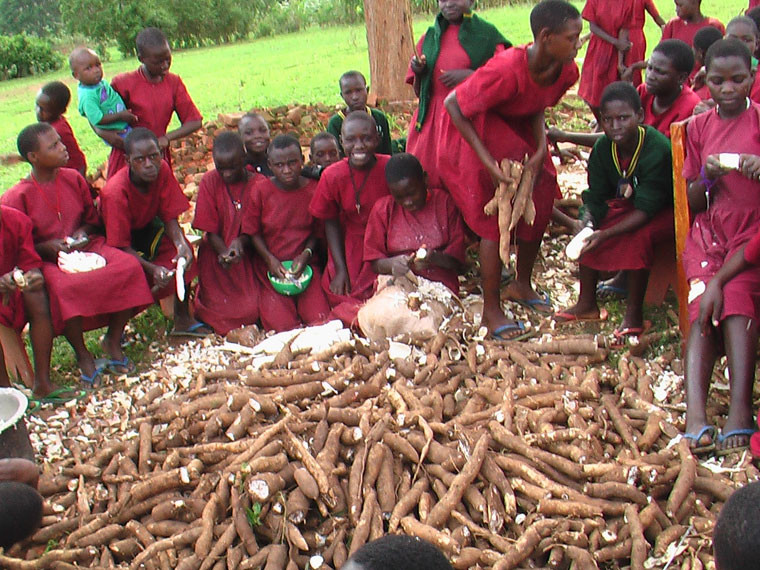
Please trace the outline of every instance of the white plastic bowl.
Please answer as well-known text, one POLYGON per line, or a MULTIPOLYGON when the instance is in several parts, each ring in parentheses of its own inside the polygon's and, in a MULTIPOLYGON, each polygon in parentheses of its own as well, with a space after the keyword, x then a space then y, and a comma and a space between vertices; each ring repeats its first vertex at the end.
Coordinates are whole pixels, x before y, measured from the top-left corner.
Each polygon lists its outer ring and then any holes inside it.
POLYGON ((24 414, 27 408, 28 402, 27 398, 23 393, 16 389, 12 388, 0 388, 0 433, 4 432, 8 428, 14 426, 24 414))

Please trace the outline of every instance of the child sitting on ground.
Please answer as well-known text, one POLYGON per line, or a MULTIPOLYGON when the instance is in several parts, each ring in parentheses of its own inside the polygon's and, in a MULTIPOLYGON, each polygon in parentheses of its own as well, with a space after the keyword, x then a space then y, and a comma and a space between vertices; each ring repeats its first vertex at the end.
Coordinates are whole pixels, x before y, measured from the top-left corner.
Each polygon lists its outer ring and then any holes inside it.
POLYGON ((58 81, 46 83, 37 95, 35 103, 35 109, 37 121, 49 123, 56 130, 68 152, 69 159, 65 167, 77 170, 82 176, 86 176, 87 165, 85 156, 82 151, 64 114, 70 101, 71 95, 69 88, 62 82, 58 81))
POLYGON ((440 550, 425 540, 415 537, 403 535, 388 535, 364 545, 353 554, 340 570, 452 570, 452 566, 440 550))
POLYGON ((268 176, 272 176, 273 174, 268 165, 267 158, 267 149, 270 143, 270 128, 268 123, 262 116, 257 113, 248 113, 242 117, 238 123, 238 132, 244 144, 245 154, 244 160, 246 168, 252 172, 268 176))
POLYGON ((706 82, 718 106, 693 118, 687 126, 686 153, 683 176, 688 182, 689 209, 693 220, 682 257, 684 269, 689 285, 689 317, 692 324, 687 342, 685 374, 687 410, 685 435, 695 453, 706 453, 715 449, 719 455, 745 449, 753 432, 752 393, 754 383, 760 297, 760 266, 751 266, 720 286, 720 279, 713 284, 727 260, 743 248, 757 232, 760 222, 760 107, 747 98, 753 81, 750 51, 738 40, 727 39, 714 43, 707 52, 705 64, 707 74, 706 82), (714 364, 721 350, 725 350, 730 374, 730 405, 727 419, 720 434, 706 415, 706 401, 714 364), (717 310, 706 311, 710 318, 703 328, 696 324, 703 298, 709 289, 711 299, 717 287, 722 289, 722 306, 717 310))
POLYGON ((205 233, 198 250, 198 283, 194 304, 194 316, 210 325, 218 335, 226 335, 231 329, 256 323, 259 317, 259 303, 258 286, 254 273, 253 252, 249 238, 243 234, 244 204, 256 178, 262 178, 245 168, 243 143, 238 133, 223 132, 214 140, 213 157, 215 168, 204 175, 200 183, 192 227, 205 233))
POLYGON ((410 270, 430 280, 443 283, 455 294, 459 293, 458 275, 464 263, 464 226, 460 215, 448 193, 439 189, 428 189, 425 174, 419 161, 411 154, 394 154, 386 165, 385 174, 391 195, 379 199, 373 207, 367 225, 364 244, 364 260, 370 263, 377 274, 404 275, 410 270), (423 247, 425 252, 421 257, 417 252, 423 247))
POLYGON ((734 491, 722 507, 713 531, 712 537, 715 566, 716 570, 747 570, 757 567, 757 547, 760 542, 760 518, 756 515, 760 509, 760 482, 754 481, 734 491))
MULTIPOLYGON (((725 27, 720 21, 714 18, 704 16, 701 11, 701 0, 674 0, 676 11, 676 17, 672 18, 664 27, 661 39, 679 39, 685 42, 688 46, 693 46, 694 35, 701 29, 707 26, 712 26, 720 30, 723 35, 725 32, 725 27)), ((690 80, 700 69, 695 66, 690 75, 690 80)))
POLYGON ((302 175, 312 179, 319 180, 324 169, 328 166, 341 160, 341 153, 339 143, 335 136, 328 132, 324 131, 314 136, 310 142, 310 152, 309 163, 303 168, 302 175))
POLYGON ((136 116, 127 109, 121 97, 103 77, 103 70, 100 58, 93 50, 85 47, 74 48, 69 57, 69 64, 73 77, 79 81, 78 92, 78 109, 81 115, 86 117, 91 125, 100 129, 116 131, 122 138, 138 120, 136 116))
MULTIPOLYGON (((328 122, 327 131, 335 136, 338 141, 342 141, 341 137, 342 131, 342 123, 348 114, 355 111, 363 111, 371 115, 377 126, 379 141, 376 153, 390 155, 392 151, 392 145, 388 120, 385 114, 380 109, 367 107, 368 89, 364 75, 358 71, 348 71, 341 76, 339 82, 341 97, 347 106, 331 117, 328 122)), ((346 153, 341 143, 340 151, 346 153)))
POLYGON ((588 160, 588 190, 583 193, 582 221, 596 230, 587 239, 580 256, 580 295, 575 305, 554 315, 558 322, 604 319, 606 312, 600 312, 596 298, 596 287, 600 271, 627 271, 628 301, 623 321, 613 334, 620 343, 628 336, 638 336, 644 331, 643 302, 656 244, 673 235, 671 148, 668 139, 653 127, 641 125, 644 115, 636 89, 630 83, 616 82, 606 88, 601 99, 601 114, 604 136, 596 143, 588 160))
POLYGON ((720 30, 711 26, 706 26, 698 31, 694 36, 693 45, 693 52, 695 60, 695 67, 699 67, 700 71, 694 76, 691 82, 691 86, 695 93, 703 100, 710 98, 710 92, 704 81, 704 60, 707 49, 715 42, 723 38, 720 30))
POLYGON ((271 178, 259 177, 250 193, 243 228, 244 233, 249 235, 258 254, 254 260, 254 266, 260 290, 260 309, 262 326, 268 330, 282 331, 294 329, 303 324, 310 325, 323 323, 329 315, 330 309, 321 284, 322 272, 313 262, 313 254, 317 241, 315 220, 304 205, 312 200, 317 183, 302 176, 303 161, 299 140, 289 135, 277 135, 268 147, 269 165, 274 174, 271 178), (313 275, 306 289, 294 297, 282 295, 275 291, 266 273, 278 279, 298 279, 310 263, 313 275), (289 271, 283 265, 283 261, 293 261, 289 271))

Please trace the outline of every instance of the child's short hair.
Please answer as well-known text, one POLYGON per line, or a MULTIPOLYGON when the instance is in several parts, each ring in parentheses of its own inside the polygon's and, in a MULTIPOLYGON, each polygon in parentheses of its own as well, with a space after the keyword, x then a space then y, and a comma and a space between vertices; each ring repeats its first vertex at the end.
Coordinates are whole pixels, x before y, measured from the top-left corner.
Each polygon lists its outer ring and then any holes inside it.
POLYGON ((630 82, 618 81, 610 84, 603 91, 600 103, 600 108, 602 108, 608 103, 614 101, 620 101, 626 103, 636 112, 642 110, 642 105, 640 97, 636 89, 630 82))
POLYGON ((66 110, 71 98, 71 93, 68 87, 61 81, 53 81, 45 84, 40 90, 42 94, 46 95, 59 113, 63 114, 66 110))
MULTIPOLYGON (((722 32, 713 26, 706 26, 696 32, 693 41, 694 47, 703 52, 706 52, 713 43, 723 38, 722 32)), ((758 15, 760 16, 760 11, 758 15)))
POLYGON ((301 148, 299 140, 295 137, 291 135, 287 134, 282 134, 275 136, 270 143, 267 149, 268 154, 275 150, 283 150, 294 146, 298 148, 300 153, 301 148))
POLYGON ((74 68, 77 61, 82 55, 90 52, 91 50, 85 46, 80 46, 73 49, 70 54, 68 60, 69 66, 72 73, 75 71, 74 68))
POLYGON ((355 70, 351 70, 342 74, 339 80, 339 87, 342 89, 344 81, 352 78, 359 79, 366 85, 366 79, 364 75, 359 71, 355 70))
POLYGON ((39 122, 24 127, 20 132, 17 138, 17 149, 22 158, 28 162, 28 154, 39 150, 39 137, 44 133, 54 128, 49 123, 39 122))
POLYGON ((248 112, 239 119, 238 124, 238 131, 240 128, 240 124, 244 122, 244 120, 252 120, 257 119, 262 121, 266 126, 268 130, 270 127, 268 122, 261 114, 254 112, 248 112))
POLYGON ((744 61, 748 69, 751 69, 751 59, 752 55, 746 45, 742 42, 736 39, 728 38, 730 39, 722 39, 713 43, 707 51, 705 58, 705 67, 708 72, 713 60, 717 58, 728 57, 739 57, 744 61))
POLYGON ((407 153, 399 153, 391 156, 385 168, 385 174, 387 183, 392 184, 405 179, 424 179, 424 171, 420 162, 413 154, 407 153))
POLYGON ((713 532, 713 545, 716 569, 721 570, 743 570, 749 568, 757 567, 757 548, 760 543, 760 518, 758 514, 760 510, 760 481, 756 481, 735 491, 726 502, 721 510, 713 532))
POLYGON ((541 30, 548 29, 552 34, 561 31, 568 21, 580 19, 580 14, 576 7, 564 0, 541 0, 532 10, 530 14, 530 24, 533 37, 537 37, 541 30))
POLYGON ((243 154, 243 141, 237 132, 229 131, 224 131, 217 136, 214 140, 213 147, 213 155, 220 153, 227 154, 237 150, 243 154))
POLYGON ((454 570, 444 554, 432 544, 419 538, 405 535, 387 535, 381 538, 366 544, 354 553, 349 561, 361 566, 363 570, 385 570, 389 569, 398 570, 454 570))
POLYGON ((689 45, 681 40, 677 39, 667 39, 662 41, 654 48, 653 52, 658 52, 665 56, 672 64, 675 69, 680 73, 684 73, 688 74, 694 69, 694 55, 693 51, 689 45))
POLYGON ((310 144, 310 149, 311 153, 315 153, 315 145, 319 142, 325 140, 329 140, 335 143, 336 147, 340 148, 337 138, 331 133, 326 131, 321 131, 323 132, 318 133, 311 139, 310 144))
POLYGON ((354 111, 348 114, 345 118, 342 125, 342 130, 345 129, 346 125, 356 121, 365 122, 371 124, 374 129, 377 130, 377 125, 375 120, 370 114, 365 111, 357 110, 359 111, 354 111))
POLYGON ((7 549, 14 544, 28 537, 39 527, 42 517, 43 499, 35 489, 25 484, 13 481, 0 482, 0 547, 7 549))
POLYGON ((745 13, 745 16, 753 20, 760 31, 760 6, 756 6, 750 10, 745 13))
POLYGON ((755 20, 745 15, 744 16, 740 15, 740 16, 735 17, 726 24, 726 31, 728 28, 738 24, 744 24, 750 27, 756 38, 758 35, 758 28, 757 24, 755 20))
POLYGON ((146 49, 160 49, 169 44, 165 35, 160 29, 153 27, 147 27, 140 31, 137 35, 135 40, 138 58, 143 55, 146 49))
POLYGON ((135 145, 146 140, 152 140, 159 147, 158 137, 150 130, 144 127, 138 127, 131 130, 124 139, 124 150, 126 155, 130 155, 135 145))

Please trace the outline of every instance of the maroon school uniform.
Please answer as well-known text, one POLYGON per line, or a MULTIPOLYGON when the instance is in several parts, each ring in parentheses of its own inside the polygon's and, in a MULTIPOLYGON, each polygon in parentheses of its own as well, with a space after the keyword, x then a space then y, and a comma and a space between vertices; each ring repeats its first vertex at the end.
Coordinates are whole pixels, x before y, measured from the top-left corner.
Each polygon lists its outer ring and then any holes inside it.
POLYGON ((749 3, 747 11, 755 7, 760 6, 760 0, 749 0, 749 3))
POLYGON ((354 321, 360 305, 372 295, 376 275, 369 264, 365 262, 363 252, 366 227, 372 207, 381 198, 390 194, 385 177, 385 167, 390 157, 386 155, 376 155, 376 162, 369 171, 350 168, 347 157, 324 171, 315 191, 308 211, 319 220, 338 219, 343 235, 346 266, 351 286, 350 295, 336 295, 330 291, 329 286, 335 275, 335 264, 331 252, 328 247, 328 263, 322 278, 322 286, 335 317, 350 325, 354 321))
MULTIPOLYGON (((392 196, 381 198, 374 206, 367 224, 364 246, 364 260, 369 262, 401 255, 413 254, 423 245, 429 250, 436 250, 449 255, 464 263, 464 226, 460 215, 449 194, 439 189, 429 189, 425 206, 417 211, 410 211, 397 204, 392 196)), ((433 266, 416 273, 430 280, 441 282, 455 293, 459 293, 458 275, 455 271, 433 266)))
MULTIPOLYGON (((683 256, 684 269, 689 283, 699 279, 706 284, 730 257, 755 235, 760 224, 760 182, 752 181, 734 170, 717 179, 711 193, 711 202, 708 209, 695 215, 687 239, 683 256)), ((744 113, 730 120, 721 119, 714 109, 694 117, 687 126, 686 156, 683 173, 687 180, 699 179, 701 169, 709 155, 726 152, 760 155, 760 107, 753 102, 744 113)), ((760 317, 760 267, 752 267, 737 275, 724 286, 724 300, 721 320, 731 315, 741 315, 753 319, 760 317)), ((689 315, 692 322, 698 317, 700 296, 689 303, 689 315)))
MULTIPOLYGON (((163 223, 175 219, 189 208, 189 203, 167 163, 162 161, 158 178, 150 186, 147 193, 143 193, 131 183, 129 176, 130 168, 124 168, 108 180, 100 195, 100 206, 108 245, 118 248, 132 247, 132 232, 146 228, 157 216, 163 223)), ((177 254, 176 248, 169 237, 164 235, 160 242, 156 255, 152 262, 166 268, 173 269, 175 266, 172 260, 177 254)), ((158 300, 171 295, 176 291, 174 281, 154 294, 154 299, 158 300)), ((187 284, 197 273, 197 267, 194 263, 185 274, 187 284)), ((149 285, 153 286, 152 279, 148 276, 149 285)))
MULTIPOLYGON (((107 245, 103 236, 92 235, 85 251, 97 253, 106 259, 106 267, 83 273, 66 273, 59 269, 57 263, 43 261, 42 269, 49 297, 52 322, 56 334, 62 333, 65 321, 77 317, 83 317, 83 330, 89 330, 107 324, 107 315, 129 309, 136 309, 151 304, 152 300, 140 263, 130 255, 107 245)), ((54 239, 60 239, 70 236, 84 224, 99 226, 100 221, 85 180, 79 173, 71 169, 61 168, 52 183, 39 183, 30 177, 21 181, 3 195, 1 201, 3 205, 15 208, 23 212, 33 221, 33 240, 35 244, 54 239)))
POLYGON ((70 126, 65 116, 61 115, 59 118, 49 123, 56 131, 60 137, 69 154, 69 160, 65 166, 78 171, 81 173, 86 173, 87 165, 85 156, 81 150, 70 126))
MULTIPOLYGON (((127 109, 137 116, 138 122, 132 127, 146 127, 158 137, 164 136, 175 111, 181 123, 197 120, 202 120, 202 116, 192 100, 181 78, 174 73, 167 73, 161 82, 157 83, 150 82, 143 74, 142 67, 136 70, 115 75, 110 84, 121 96, 127 109)), ((107 178, 111 177, 126 164, 123 150, 113 148, 109 157, 108 164, 107 178)), ((171 166, 170 151, 167 146, 164 153, 164 157, 171 166)))
MULTIPOLYGON (((669 20, 663 30, 662 36, 661 40, 670 39, 678 39, 683 41, 692 47, 695 34, 701 29, 707 26, 712 26, 718 29, 725 36, 725 27, 718 19, 707 17, 699 23, 689 23, 677 17, 669 20)), ((698 65, 695 61, 695 66, 690 75, 689 80, 700 70, 698 65)))
MULTIPOLYGON (((631 19, 629 30, 629 40, 632 45, 631 49, 625 54, 625 65, 630 66, 634 63, 646 60, 646 38, 644 33, 644 29, 647 11, 652 15, 659 14, 653 0, 633 0, 631 19)), ((637 69, 634 73, 632 79, 634 85, 637 86, 642 83, 641 70, 637 69)))
MULTIPOLYGON (((14 208, 4 206, 0 206, 0 262, 0 277, 18 268, 25 272, 42 267, 42 262, 34 247, 32 236, 32 222, 24 213, 14 208)), ((21 330, 27 322, 22 294, 18 288, 7 295, 7 302, 0 303, 0 324, 16 330, 21 330)))
POLYGON ((194 304, 194 316, 211 326, 217 334, 224 335, 232 329, 252 324, 259 320, 259 287, 254 274, 252 251, 247 246, 240 261, 225 267, 219 263, 217 254, 210 243, 209 234, 218 234, 227 246, 243 233, 243 204, 248 193, 258 177, 253 174, 249 180, 227 186, 216 169, 205 173, 200 183, 196 205, 193 227, 206 233, 199 247, 197 263, 199 278, 194 304))
MULTIPOLYGON (((531 79, 528 68, 526 45, 512 48, 498 54, 456 88, 457 100, 463 114, 471 120, 476 131, 497 162, 507 158, 522 161, 526 154, 533 155, 537 149, 531 125, 531 118, 557 103, 565 93, 578 79, 578 69, 573 61, 565 65, 556 81, 550 86, 539 86, 531 79)), ((439 174, 468 226, 480 237, 495 241, 499 239, 497 216, 487 216, 482 209, 494 194, 494 183, 474 151, 457 132, 448 143, 445 154, 439 158, 439 174)), ((527 241, 539 241, 551 216, 554 198, 561 197, 549 151, 537 178, 532 198, 536 209, 536 218, 532 227, 521 220, 516 230, 517 238, 527 241)))
MULTIPOLYGON (((250 192, 243 229, 245 234, 261 236, 270 252, 280 261, 292 260, 303 252, 309 239, 317 232, 317 222, 305 206, 311 202, 317 183, 311 179, 303 188, 292 190, 283 190, 268 178, 260 176, 250 192)), ((272 286, 267 276, 267 264, 259 255, 254 258, 254 269, 259 282, 261 304, 260 309, 262 325, 265 329, 279 331, 290 330, 304 324, 309 325, 320 324, 329 318, 330 308, 321 284, 322 274, 316 265, 312 263, 313 277, 307 289, 298 295, 290 297, 278 294, 272 286)))
POLYGON ((652 126, 669 138, 670 138, 670 125, 675 122, 681 121, 686 119, 692 115, 694 108, 701 100, 699 96, 689 87, 685 85, 683 86, 680 94, 667 110, 659 115, 655 114, 653 109, 655 97, 648 92, 645 84, 641 84, 637 88, 642 104, 645 113, 644 124, 652 126))
MULTIPOLYGON (((611 83, 619 79, 618 68, 618 51, 615 46, 592 33, 583 63, 578 93, 583 100, 593 107, 599 107, 603 90, 611 83)), ((582 12, 583 19, 594 23, 612 37, 617 38, 621 30, 629 25, 632 17, 632 9, 631 0, 620 0, 613 2, 606 0, 587 0, 582 12)))

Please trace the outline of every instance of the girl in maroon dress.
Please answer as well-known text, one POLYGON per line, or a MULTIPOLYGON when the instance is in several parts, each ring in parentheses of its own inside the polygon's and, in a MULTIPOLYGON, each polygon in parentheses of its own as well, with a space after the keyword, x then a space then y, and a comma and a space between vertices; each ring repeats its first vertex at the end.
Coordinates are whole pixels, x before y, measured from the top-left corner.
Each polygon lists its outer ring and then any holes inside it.
POLYGON ((70 101, 71 95, 69 88, 63 83, 59 81, 55 81, 45 84, 36 97, 35 106, 37 121, 49 123, 59 134, 69 154, 69 159, 65 167, 77 170, 82 176, 86 176, 87 165, 85 157, 64 114, 70 101))
POLYGON ((21 210, 32 219, 35 248, 43 261, 42 268, 49 296, 53 327, 56 334, 63 333, 74 349, 84 382, 93 383, 106 367, 116 373, 125 373, 135 367, 124 354, 121 345, 121 338, 125 325, 136 310, 150 304, 152 299, 139 264, 127 254, 106 245, 103 237, 97 233, 100 221, 85 180, 78 172, 64 167, 69 156, 57 132, 47 123, 37 123, 22 130, 18 138, 19 153, 32 165, 32 174, 2 195, 2 204, 21 210), (77 250, 96 253, 105 258, 106 267, 79 273, 69 273, 59 268, 59 254, 77 250), (84 345, 83 331, 105 326, 109 327, 102 343, 109 360, 99 365, 84 345))
POLYGON ((631 80, 636 87, 642 83, 641 72, 645 64, 646 56, 646 38, 644 32, 646 17, 647 12, 661 29, 665 24, 653 0, 633 0, 632 14, 632 18, 628 32, 628 38, 631 43, 631 48, 625 53, 625 66, 631 69, 632 73, 631 80))
POLYGON ((693 325, 688 336, 685 369, 687 405, 685 436, 698 453, 716 448, 719 454, 746 448, 753 429, 752 399, 760 312, 760 267, 754 266, 743 271, 722 286, 722 305, 719 310, 705 310, 710 319, 701 327, 695 325, 701 304, 710 304, 719 283, 712 282, 727 260, 744 247, 756 233, 760 223, 760 108, 748 98, 753 79, 750 52, 742 42, 730 39, 718 41, 709 48, 706 57, 706 82, 718 106, 693 118, 688 125, 684 176, 689 182, 688 190, 689 206, 693 221, 683 254, 684 270, 689 283, 689 316, 693 325), (728 416, 720 433, 706 414, 706 398, 714 364, 721 348, 725 351, 730 372, 730 406, 728 416))

